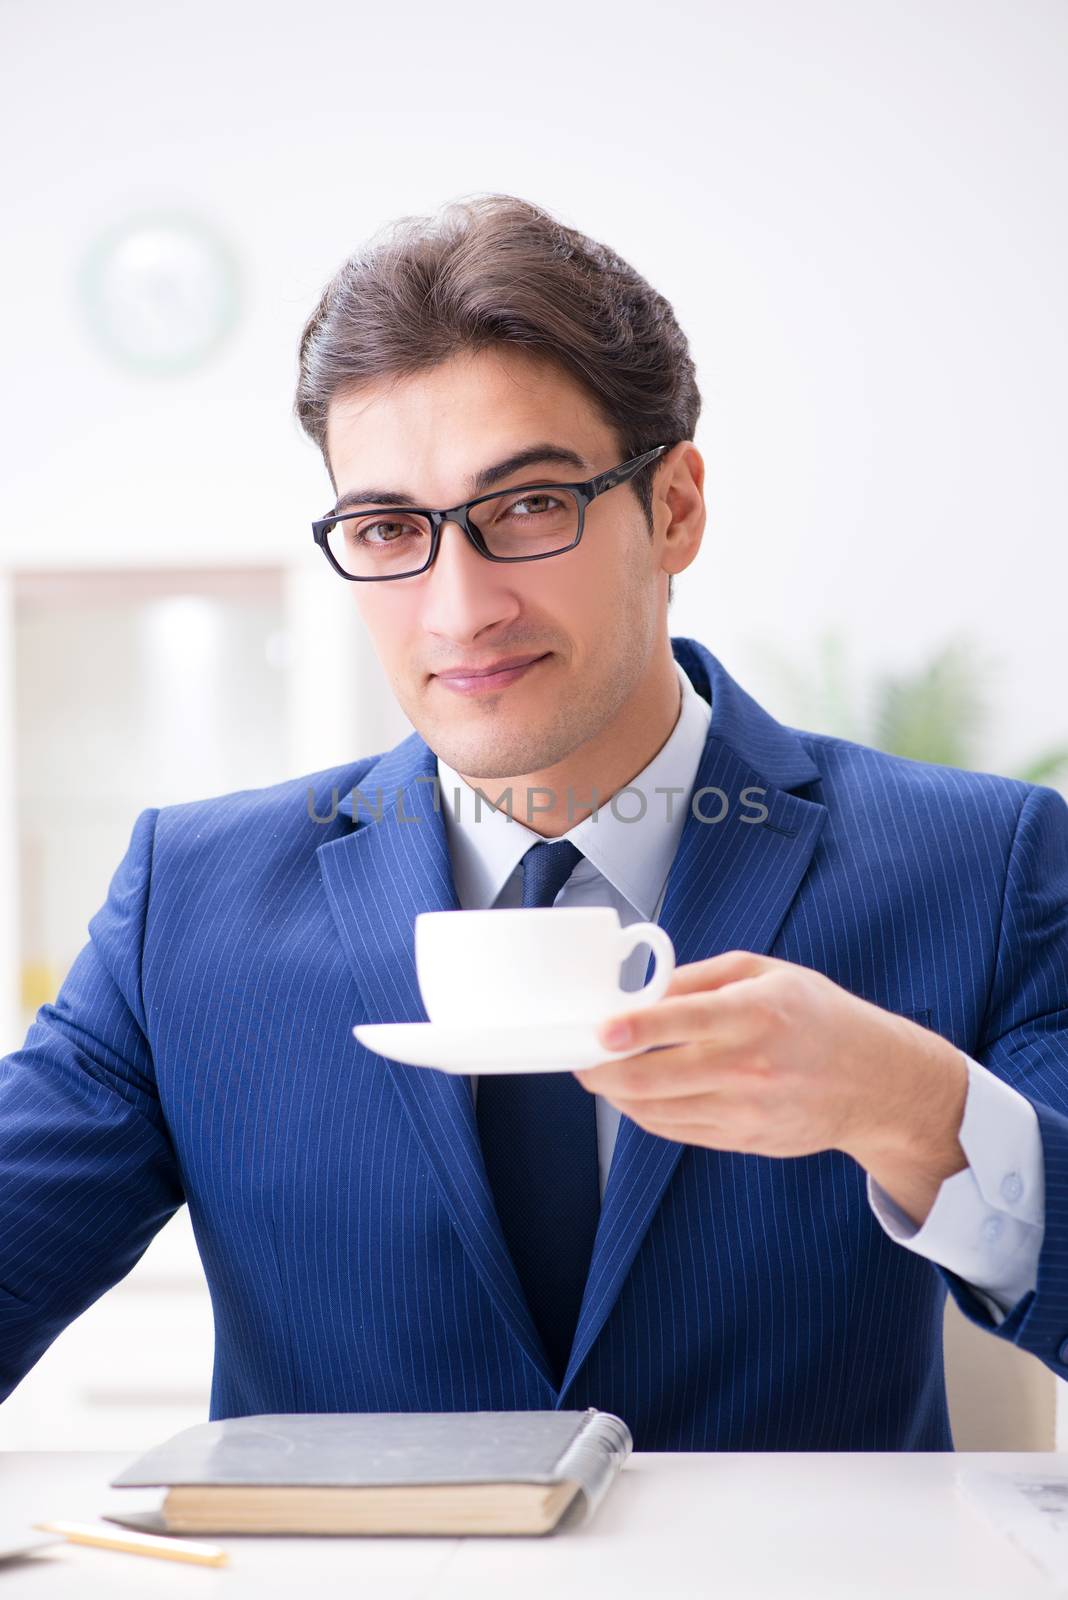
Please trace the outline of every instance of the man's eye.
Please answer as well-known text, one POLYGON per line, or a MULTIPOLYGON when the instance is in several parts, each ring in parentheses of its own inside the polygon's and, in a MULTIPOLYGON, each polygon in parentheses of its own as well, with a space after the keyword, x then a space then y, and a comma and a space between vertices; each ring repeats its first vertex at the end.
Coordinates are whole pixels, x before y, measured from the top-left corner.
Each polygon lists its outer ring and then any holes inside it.
POLYGON ((407 534, 417 534, 420 530, 412 524, 402 522, 382 520, 358 526, 353 535, 359 542, 377 544, 393 542, 407 534))
POLYGON ((522 516, 531 516, 541 514, 559 504, 554 497, 546 493, 538 493, 526 495, 508 504, 504 509, 508 514, 517 513, 522 516))

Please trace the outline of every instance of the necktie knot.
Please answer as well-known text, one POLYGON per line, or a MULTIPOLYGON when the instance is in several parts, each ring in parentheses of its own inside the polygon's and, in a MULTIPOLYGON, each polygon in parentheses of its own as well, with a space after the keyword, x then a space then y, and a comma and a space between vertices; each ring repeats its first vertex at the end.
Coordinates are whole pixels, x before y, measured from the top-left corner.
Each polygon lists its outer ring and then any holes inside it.
POLYGON ((522 903, 524 908, 552 905, 557 895, 570 876, 578 862, 584 859, 582 852, 568 840, 553 840, 539 842, 528 849, 522 859, 523 894, 522 903))

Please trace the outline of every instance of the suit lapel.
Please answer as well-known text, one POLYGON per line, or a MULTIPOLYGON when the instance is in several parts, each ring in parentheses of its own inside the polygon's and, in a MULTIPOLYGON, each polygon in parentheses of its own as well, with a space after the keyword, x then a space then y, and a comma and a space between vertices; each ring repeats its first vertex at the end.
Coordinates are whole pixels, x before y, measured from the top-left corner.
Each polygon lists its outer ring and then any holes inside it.
MULTIPOLYGON (((660 921, 671 936, 680 966, 735 947, 767 953, 804 876, 826 814, 823 805, 788 792, 820 775, 797 735, 774 720, 750 699, 699 641, 672 639, 673 652, 713 710, 694 790, 721 790, 729 804, 722 822, 703 822, 690 808, 670 874, 660 921), (760 804, 768 808, 766 821, 746 821, 760 804), (749 785, 762 790, 743 805, 739 796, 749 785)), ((419 911, 458 909, 443 818, 435 805, 436 756, 415 732, 372 765, 338 809, 353 811, 354 829, 317 849, 324 889, 369 1022, 426 1020, 414 964, 413 921, 419 911)), ((456 1229, 485 1288, 533 1364, 553 1387, 551 1373, 503 1236, 483 1162, 467 1076, 408 1067, 382 1057, 456 1229)), ((648 1133, 623 1115, 620 1122, 572 1354, 560 1391, 561 1399, 609 1314, 684 1147, 648 1133)), ((724 804, 715 792, 698 800, 703 814, 714 817, 724 804)))
MULTIPOLYGON (((337 929, 364 1002, 362 1021, 377 1022, 428 1021, 420 993, 414 959, 414 920, 419 911, 458 910, 443 819, 435 806, 436 757, 415 734, 376 763, 359 782, 355 805, 359 827, 317 849, 324 888, 337 929)), ((483 1162, 468 1077, 376 1058, 392 1079, 452 1221, 482 1283, 532 1362, 551 1384, 550 1370, 503 1236, 483 1162)), ((354 796, 350 793, 337 809, 350 811, 354 796)))
MULTIPOLYGON (((714 714, 692 794, 706 787, 727 796, 731 807, 720 823, 701 822, 691 807, 673 863, 659 920, 671 938, 680 967, 735 948, 767 954, 799 888, 826 816, 826 807, 772 785, 719 736, 714 714), (745 821, 760 803, 769 809, 764 822, 745 821), (751 785, 763 791, 741 806, 738 796, 751 785)), ((621 1114, 573 1348, 560 1394, 575 1377, 609 1314, 686 1145, 652 1134, 621 1114)), ((793 750, 793 775, 816 770, 799 744, 793 750)), ((714 791, 698 801, 704 815, 716 816, 724 803, 714 791)))

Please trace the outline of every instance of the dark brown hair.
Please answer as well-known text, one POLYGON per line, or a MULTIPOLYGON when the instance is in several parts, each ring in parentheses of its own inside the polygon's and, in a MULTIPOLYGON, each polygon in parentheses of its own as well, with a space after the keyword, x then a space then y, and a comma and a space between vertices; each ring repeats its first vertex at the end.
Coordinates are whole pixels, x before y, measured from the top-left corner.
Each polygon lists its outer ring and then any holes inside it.
MULTIPOLYGON (((303 429, 319 448, 336 493, 326 446, 327 409, 333 398, 385 377, 407 378, 461 353, 511 344, 556 364, 580 384, 617 437, 620 462, 662 443, 693 439, 701 403, 688 343, 668 302, 610 248, 566 226, 537 205, 508 194, 485 194, 451 202, 433 216, 407 216, 387 225, 339 267, 302 330, 294 411, 303 429)), ((653 462, 630 481, 651 531, 653 462)))

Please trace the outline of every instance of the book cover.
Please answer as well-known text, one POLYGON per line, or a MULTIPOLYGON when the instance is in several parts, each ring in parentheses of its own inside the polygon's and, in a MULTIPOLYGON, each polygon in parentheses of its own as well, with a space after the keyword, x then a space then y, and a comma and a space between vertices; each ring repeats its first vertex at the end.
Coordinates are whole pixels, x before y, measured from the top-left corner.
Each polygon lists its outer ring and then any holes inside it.
MULTIPOLYGON (((510 1484, 556 1485, 570 1481, 579 1486, 567 1525, 590 1518, 632 1449, 632 1436, 622 1419, 592 1407, 582 1411, 403 1413, 299 1413, 228 1418, 189 1427, 139 1457, 110 1482, 113 1488, 177 1487, 182 1485, 354 1489, 510 1484)), ((160 1532, 163 1513, 115 1513, 108 1520, 160 1532)))

